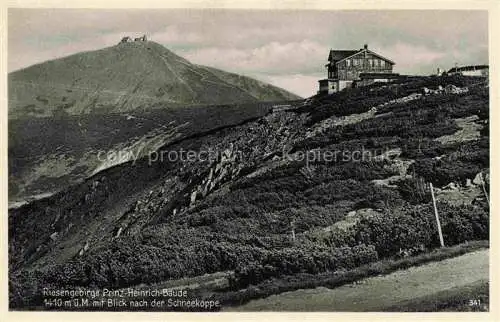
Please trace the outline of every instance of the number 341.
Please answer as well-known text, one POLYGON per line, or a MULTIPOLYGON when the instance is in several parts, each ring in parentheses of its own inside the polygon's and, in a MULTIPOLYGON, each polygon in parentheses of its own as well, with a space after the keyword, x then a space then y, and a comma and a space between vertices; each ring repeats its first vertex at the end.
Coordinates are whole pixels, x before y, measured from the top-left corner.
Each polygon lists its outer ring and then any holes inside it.
POLYGON ((480 306, 481 304, 481 300, 479 299, 470 299, 468 303, 469 306, 480 306))

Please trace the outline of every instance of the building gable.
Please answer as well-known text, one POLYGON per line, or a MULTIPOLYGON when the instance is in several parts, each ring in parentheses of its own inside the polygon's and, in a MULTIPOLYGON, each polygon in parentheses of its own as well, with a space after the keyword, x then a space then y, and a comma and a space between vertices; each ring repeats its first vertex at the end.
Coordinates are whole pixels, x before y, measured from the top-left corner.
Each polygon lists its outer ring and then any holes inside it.
POLYGON ((392 65, 395 65, 395 63, 391 60, 384 57, 372 51, 367 49, 362 49, 364 50, 357 51, 353 54, 342 59, 337 62, 338 63, 342 62, 348 59, 354 58, 359 55, 363 54, 363 56, 365 52, 377 57, 378 58, 383 60, 392 65))
POLYGON ((399 75, 393 73, 394 62, 372 51, 368 50, 368 45, 366 43, 363 48, 356 50, 330 50, 328 58, 329 63, 324 66, 327 68, 327 78, 319 81, 319 93, 326 93, 330 94, 348 88, 358 86, 365 86, 377 82, 390 82, 399 77, 399 75))

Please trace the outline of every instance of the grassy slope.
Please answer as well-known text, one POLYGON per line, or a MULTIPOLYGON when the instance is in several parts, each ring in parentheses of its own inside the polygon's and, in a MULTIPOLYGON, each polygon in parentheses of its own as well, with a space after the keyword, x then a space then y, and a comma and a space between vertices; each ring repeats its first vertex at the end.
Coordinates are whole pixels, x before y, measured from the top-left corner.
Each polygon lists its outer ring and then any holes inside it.
POLYGON ((233 73, 226 72, 221 70, 210 67, 204 66, 197 66, 213 74, 222 80, 239 88, 241 88, 254 97, 260 100, 267 100, 268 97, 276 96, 276 100, 286 100, 293 99, 289 92, 268 84, 243 76, 233 73))
POLYGON ((67 114, 104 113, 137 110, 148 110, 153 105, 160 102, 174 107, 181 105, 216 104, 251 102, 260 100, 275 101, 299 98, 298 96, 269 85, 262 87, 262 83, 247 77, 238 77, 241 81, 236 84, 223 79, 232 79, 236 76, 218 70, 216 75, 208 69, 194 65, 160 45, 152 41, 143 43, 131 43, 121 44, 99 50, 81 53, 35 65, 9 74, 9 117, 13 118, 67 114))
MULTIPOLYGON (((481 283, 489 278, 489 269, 488 250, 482 250, 457 257, 410 268, 383 276, 373 277, 360 281, 356 284, 343 286, 333 289, 327 289, 323 287, 309 290, 301 290, 289 292, 259 300, 253 301, 236 309, 243 311, 265 311, 269 310, 276 311, 378 311, 386 309, 406 300, 423 297, 432 298, 433 294, 448 290, 459 288, 467 288, 470 284, 481 283)), ((467 297, 461 300, 468 301, 467 297)))

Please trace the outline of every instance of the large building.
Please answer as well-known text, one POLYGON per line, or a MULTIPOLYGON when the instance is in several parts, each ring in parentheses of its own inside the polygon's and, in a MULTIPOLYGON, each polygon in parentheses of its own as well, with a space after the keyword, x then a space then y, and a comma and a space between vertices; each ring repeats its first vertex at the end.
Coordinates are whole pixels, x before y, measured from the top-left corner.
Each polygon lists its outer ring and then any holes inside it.
POLYGON ((455 75, 457 74, 465 76, 477 76, 488 77, 489 75, 489 66, 487 65, 474 65, 470 66, 466 66, 458 67, 451 68, 448 72, 449 75, 455 75))
POLYGON ((318 93, 332 93, 340 91, 344 89, 362 85, 366 85, 375 82, 386 82, 398 76, 392 73, 394 62, 368 49, 368 45, 364 45, 364 48, 357 50, 330 50, 328 58, 329 63, 326 65, 327 71, 327 78, 319 81, 319 89, 318 93))

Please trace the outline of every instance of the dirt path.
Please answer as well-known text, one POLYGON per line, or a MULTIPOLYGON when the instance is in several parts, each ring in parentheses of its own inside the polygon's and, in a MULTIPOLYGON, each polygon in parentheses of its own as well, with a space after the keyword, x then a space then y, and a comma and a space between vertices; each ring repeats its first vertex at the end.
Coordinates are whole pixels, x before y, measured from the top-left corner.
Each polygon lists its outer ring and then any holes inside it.
POLYGON ((332 289, 321 287, 314 289, 303 289, 271 296, 267 298, 252 301, 242 306, 233 309, 239 311, 376 311, 393 306, 400 302, 434 294, 445 290, 467 285, 483 280, 489 280, 489 250, 487 249, 466 254, 461 256, 392 273, 388 275, 369 278, 361 281, 356 285, 347 285, 332 289))

